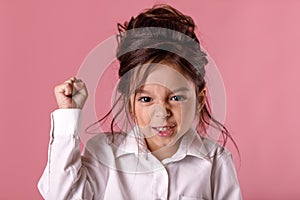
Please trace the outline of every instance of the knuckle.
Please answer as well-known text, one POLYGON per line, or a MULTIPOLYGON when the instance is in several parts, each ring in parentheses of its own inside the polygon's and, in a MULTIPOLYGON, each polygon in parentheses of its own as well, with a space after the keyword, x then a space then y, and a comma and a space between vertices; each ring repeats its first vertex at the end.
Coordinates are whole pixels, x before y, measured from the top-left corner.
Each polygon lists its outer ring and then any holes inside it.
POLYGON ((68 88, 72 88, 72 83, 66 83, 65 82, 64 87, 68 88))
POLYGON ((61 86, 60 85, 56 85, 54 88, 55 93, 56 92, 60 90, 61 86))

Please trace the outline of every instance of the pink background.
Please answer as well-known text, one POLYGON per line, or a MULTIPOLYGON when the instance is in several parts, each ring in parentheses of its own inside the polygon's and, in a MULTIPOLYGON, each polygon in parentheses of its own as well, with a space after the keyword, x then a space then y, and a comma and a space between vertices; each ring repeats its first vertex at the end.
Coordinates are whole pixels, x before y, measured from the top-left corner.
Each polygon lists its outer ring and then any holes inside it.
POLYGON ((241 152, 242 159, 238 174, 244 199, 296 199, 300 197, 299 183, 300 179, 299 139, 300 139, 298 123, 300 107, 299 70, 300 56, 300 30, 299 26, 300 14, 300 2, 295 0, 278 1, 272 0, 249 1, 219 0, 158 1, 144 0, 116 1, 112 0, 106 2, 93 0, 89 1, 71 0, 66 1, 12 0, 0 0, 0 81, 1 129, 0 150, 1 154, 0 185, 0 199, 41 199, 36 185, 46 163, 50 123, 50 112, 56 108, 53 92, 53 87, 76 73, 83 60, 96 45, 116 32, 116 23, 123 21, 158 2, 167 2, 195 19, 202 37, 202 43, 217 64, 222 74, 227 94, 227 113, 226 124, 234 136, 241 152))

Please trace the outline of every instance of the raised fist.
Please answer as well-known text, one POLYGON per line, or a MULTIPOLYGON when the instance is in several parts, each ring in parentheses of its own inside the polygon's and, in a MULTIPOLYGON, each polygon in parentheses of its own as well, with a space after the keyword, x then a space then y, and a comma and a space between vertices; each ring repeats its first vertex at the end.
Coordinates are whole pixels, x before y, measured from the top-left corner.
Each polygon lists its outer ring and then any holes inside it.
POLYGON ((86 100, 88 96, 88 93, 85 85, 84 82, 74 77, 71 78, 58 86, 56 86, 54 90, 57 103, 59 108, 75 108, 82 109, 86 100))

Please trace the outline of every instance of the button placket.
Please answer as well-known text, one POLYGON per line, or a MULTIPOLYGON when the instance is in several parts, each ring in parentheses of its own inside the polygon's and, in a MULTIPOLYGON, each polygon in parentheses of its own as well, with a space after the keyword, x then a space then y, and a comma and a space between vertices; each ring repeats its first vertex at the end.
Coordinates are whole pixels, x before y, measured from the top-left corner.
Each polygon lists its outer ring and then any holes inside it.
POLYGON ((167 200, 168 196, 169 186, 169 176, 167 171, 165 167, 164 166, 160 166, 162 167, 158 170, 154 172, 154 174, 153 179, 154 177, 153 185, 154 183, 153 190, 155 199, 166 200, 167 200))

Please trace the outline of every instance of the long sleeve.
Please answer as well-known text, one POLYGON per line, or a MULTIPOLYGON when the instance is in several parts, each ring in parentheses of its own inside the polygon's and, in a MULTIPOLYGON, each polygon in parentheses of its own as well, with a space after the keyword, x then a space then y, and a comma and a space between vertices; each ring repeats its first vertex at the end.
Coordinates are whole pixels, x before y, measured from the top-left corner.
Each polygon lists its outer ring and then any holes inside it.
POLYGON ((213 192, 213 199, 220 200, 241 200, 242 196, 239 184, 231 154, 226 150, 225 150, 217 160, 214 168, 212 176, 213 192))
POLYGON ((89 178, 88 170, 82 166, 81 156, 79 144, 79 136, 81 115, 81 111, 78 109, 57 109, 51 115, 51 122, 50 141, 48 153, 48 162, 41 178, 38 184, 39 191, 45 199, 55 200, 68 199, 93 199, 93 194, 92 187, 89 178))

